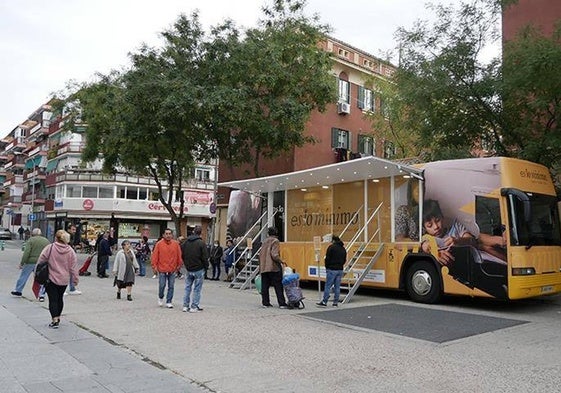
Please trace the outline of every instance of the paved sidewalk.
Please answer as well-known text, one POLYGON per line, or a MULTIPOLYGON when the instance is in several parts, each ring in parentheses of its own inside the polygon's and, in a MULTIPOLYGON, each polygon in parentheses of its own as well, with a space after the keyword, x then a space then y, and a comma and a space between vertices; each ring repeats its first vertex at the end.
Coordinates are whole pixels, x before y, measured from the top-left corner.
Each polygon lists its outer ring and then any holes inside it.
POLYGON ((34 392, 159 392, 200 392, 204 391, 178 375, 149 363, 133 352, 108 341, 66 320, 59 329, 54 330, 47 327, 48 316, 39 304, 23 299, 6 296, 0 293, 0 329, 2 333, 0 349, 0 391, 5 393, 34 392))
MULTIPOLYGON (((173 310, 157 306, 157 280, 138 276, 133 291, 133 301, 117 300, 111 278, 82 277, 78 287, 84 294, 77 296, 66 296, 60 329, 52 331, 47 326, 50 320, 46 303, 37 303, 31 292, 31 281, 26 285, 23 299, 9 296, 19 273, 17 266, 22 253, 17 242, 8 242, 6 250, 0 253, 0 392, 205 392, 244 393, 249 391, 264 392, 365 392, 532 392, 557 391, 561 383, 561 337, 558 332, 561 312, 561 297, 514 303, 479 303, 475 300, 456 298, 443 304, 428 306, 413 303, 396 294, 358 294, 350 304, 320 310, 314 306, 319 294, 313 285, 304 291, 306 310, 264 309, 260 307, 260 296, 253 290, 241 291, 228 288, 227 282, 204 281, 201 305, 204 312, 190 314, 181 311, 184 281, 176 281, 173 310), (504 318, 527 322, 519 325, 440 343, 406 336, 416 325, 386 314, 391 332, 358 327, 352 318, 383 318, 379 306, 400 304, 412 307, 422 317, 424 309, 443 311, 432 329, 442 332, 449 312, 461 312, 466 324, 478 324, 470 315, 504 318), (335 323, 324 318, 331 312, 349 314, 335 323)), ((87 255, 79 254, 80 263, 87 255)), ((89 271, 95 272, 94 262, 89 271)))

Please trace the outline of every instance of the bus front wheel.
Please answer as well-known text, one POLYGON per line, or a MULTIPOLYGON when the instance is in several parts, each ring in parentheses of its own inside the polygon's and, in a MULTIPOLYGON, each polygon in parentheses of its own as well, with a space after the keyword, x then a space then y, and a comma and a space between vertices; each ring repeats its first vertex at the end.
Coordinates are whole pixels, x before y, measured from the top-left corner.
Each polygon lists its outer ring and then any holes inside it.
POLYGON ((415 262, 407 271, 407 278, 406 287, 408 295, 413 301, 423 303, 435 303, 440 299, 441 293, 441 284, 439 276, 433 264, 426 261, 415 262))

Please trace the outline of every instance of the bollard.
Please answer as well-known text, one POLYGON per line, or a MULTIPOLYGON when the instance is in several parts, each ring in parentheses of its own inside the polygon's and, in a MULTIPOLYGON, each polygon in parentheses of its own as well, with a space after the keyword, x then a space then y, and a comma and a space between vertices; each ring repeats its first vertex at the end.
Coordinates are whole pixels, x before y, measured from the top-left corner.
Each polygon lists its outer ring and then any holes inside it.
POLYGON ((5 244, 4 240, 1 240, 0 243, 0 250, 2 250, 2 252, 5 248, 5 244))

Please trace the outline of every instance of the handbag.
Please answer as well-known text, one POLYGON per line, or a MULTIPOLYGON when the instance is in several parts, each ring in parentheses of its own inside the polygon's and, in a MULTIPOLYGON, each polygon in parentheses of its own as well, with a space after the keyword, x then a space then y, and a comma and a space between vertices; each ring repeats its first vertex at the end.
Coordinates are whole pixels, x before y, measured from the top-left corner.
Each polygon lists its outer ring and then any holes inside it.
POLYGON ((51 255, 52 249, 52 244, 46 261, 44 261, 37 263, 35 270, 35 276, 34 278, 36 282, 42 285, 46 285, 49 281, 49 260, 51 255))

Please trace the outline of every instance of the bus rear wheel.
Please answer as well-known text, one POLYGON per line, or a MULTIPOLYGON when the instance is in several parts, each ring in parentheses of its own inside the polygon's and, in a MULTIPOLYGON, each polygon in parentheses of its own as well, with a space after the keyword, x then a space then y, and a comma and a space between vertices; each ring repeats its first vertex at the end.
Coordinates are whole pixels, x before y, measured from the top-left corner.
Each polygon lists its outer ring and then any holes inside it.
POLYGON ((441 298, 441 283, 440 278, 434 265, 426 261, 420 261, 415 263, 408 269, 407 274, 406 288, 409 296, 413 301, 423 303, 435 303, 441 298))

